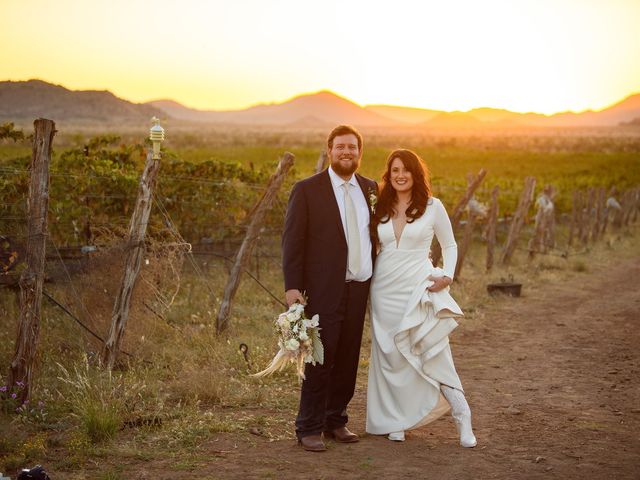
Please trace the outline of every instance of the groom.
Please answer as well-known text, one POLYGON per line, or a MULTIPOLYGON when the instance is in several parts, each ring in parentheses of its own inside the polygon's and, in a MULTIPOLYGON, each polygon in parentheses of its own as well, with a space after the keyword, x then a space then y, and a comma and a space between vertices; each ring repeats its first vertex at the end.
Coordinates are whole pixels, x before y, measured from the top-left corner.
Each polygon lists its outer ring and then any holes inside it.
POLYGON ((304 450, 319 452, 327 450, 321 436, 343 443, 358 442, 358 436, 347 429, 348 416, 346 408, 354 393, 364 319, 373 264, 369 224, 371 211, 368 199, 378 191, 376 183, 355 173, 362 157, 362 137, 352 126, 340 125, 331 132, 327 141, 327 149, 330 165, 325 171, 294 184, 289 200, 282 241, 286 301, 289 306, 297 302, 304 303, 307 296, 306 312, 308 316, 318 314, 324 351, 324 365, 306 365, 295 432, 304 450))

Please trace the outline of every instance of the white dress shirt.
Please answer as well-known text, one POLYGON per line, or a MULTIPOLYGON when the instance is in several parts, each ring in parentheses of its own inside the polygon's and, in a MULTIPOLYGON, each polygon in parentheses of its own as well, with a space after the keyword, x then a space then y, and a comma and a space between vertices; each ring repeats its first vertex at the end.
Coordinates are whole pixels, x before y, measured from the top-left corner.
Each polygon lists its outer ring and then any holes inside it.
MULTIPOLYGON (((367 280, 371 277, 373 268, 371 256, 372 246, 369 231, 369 225, 370 217, 368 203, 356 178, 353 174, 349 180, 349 193, 355 207, 357 216, 361 247, 360 271, 353 275, 347 267, 346 281, 357 281, 362 282, 367 280)), ((341 220, 346 238, 347 238, 345 211, 344 188, 341 186, 346 182, 341 177, 337 175, 330 166, 328 170, 334 193, 340 213, 341 220)))

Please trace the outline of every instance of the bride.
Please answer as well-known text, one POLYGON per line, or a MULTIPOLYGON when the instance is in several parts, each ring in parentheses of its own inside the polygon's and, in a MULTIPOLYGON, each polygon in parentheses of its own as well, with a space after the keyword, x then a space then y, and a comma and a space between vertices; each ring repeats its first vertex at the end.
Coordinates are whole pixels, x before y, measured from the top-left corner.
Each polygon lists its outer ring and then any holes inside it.
POLYGON ((431 195, 430 183, 426 166, 414 152, 407 150, 396 150, 389 156, 371 228, 379 249, 371 286, 372 342, 368 380, 366 432, 373 434, 387 434, 390 440, 405 441, 404 432, 429 423, 452 409, 452 415, 460 435, 460 445, 473 448, 477 443, 471 425, 471 413, 453 362, 448 335, 457 325, 455 318, 463 315, 461 309, 448 293, 457 259, 457 248, 449 218, 443 204, 431 195), (433 267, 428 255, 434 233, 442 248, 444 264, 443 269, 433 267))

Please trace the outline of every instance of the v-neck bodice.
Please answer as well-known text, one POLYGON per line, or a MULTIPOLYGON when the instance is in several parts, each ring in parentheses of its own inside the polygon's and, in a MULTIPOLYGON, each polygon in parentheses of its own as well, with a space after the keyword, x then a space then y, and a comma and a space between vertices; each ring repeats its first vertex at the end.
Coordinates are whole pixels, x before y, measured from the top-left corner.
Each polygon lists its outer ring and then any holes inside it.
POLYGON ((402 250, 429 250, 434 234, 434 210, 433 205, 428 205, 424 214, 412 222, 406 222, 399 232, 398 239, 396 236, 392 218, 387 222, 378 225, 378 234, 381 245, 381 251, 390 248, 402 250))
POLYGON ((378 224, 378 237, 380 241, 380 255, 385 255, 397 251, 414 252, 422 258, 426 258, 430 249, 433 238, 435 235, 442 247, 445 273, 452 278, 457 258, 457 246, 451 228, 450 220, 444 207, 438 198, 431 198, 423 215, 412 222, 405 224, 397 241, 395 234, 392 220, 378 224))

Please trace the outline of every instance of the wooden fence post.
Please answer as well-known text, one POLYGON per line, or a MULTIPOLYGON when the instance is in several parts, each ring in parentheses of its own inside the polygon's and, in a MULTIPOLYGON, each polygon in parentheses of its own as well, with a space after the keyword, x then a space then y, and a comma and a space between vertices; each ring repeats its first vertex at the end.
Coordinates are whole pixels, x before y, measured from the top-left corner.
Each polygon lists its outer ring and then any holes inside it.
POLYGON ((631 216, 635 207, 636 197, 635 190, 629 190, 625 193, 624 198, 623 209, 624 213, 623 220, 623 225, 626 226, 628 225, 631 219, 631 216))
POLYGON ((533 259, 536 253, 542 251, 542 247, 544 239, 545 217, 545 212, 544 207, 539 206, 535 218, 535 225, 533 237, 530 240, 528 248, 529 248, 529 259, 533 259))
POLYGON ((491 195, 491 204, 488 216, 486 235, 487 245, 486 270, 489 271, 492 269, 494 257, 494 253, 496 241, 496 231, 498 212, 499 207, 498 202, 499 187, 495 186, 491 195))
POLYGON ((102 362, 108 369, 112 369, 115 363, 128 319, 132 293, 135 286, 144 254, 144 240, 152 206, 152 196, 160 164, 160 154, 158 150, 153 153, 148 153, 144 170, 140 180, 136 204, 130 221, 129 230, 126 246, 126 255, 125 267, 119 291, 117 295, 112 314, 110 330, 102 351, 102 362))
MULTIPOLYGON (((482 182, 488 172, 482 167, 478 173, 468 185, 467 189, 463 197, 458 202, 454 208, 453 212, 450 216, 453 231, 455 232, 459 225, 460 220, 466 208, 468 203, 473 196, 476 190, 482 182)), ((433 265, 436 266, 441 258, 441 248, 440 244, 436 242, 432 248, 431 257, 433 265)))
POLYGON ((521 230, 526 218, 530 206, 532 202, 536 181, 535 177, 525 177, 525 185, 516 211, 510 226, 509 233, 502 252, 501 263, 504 265, 508 264, 513 254, 521 230))
POLYGON ((584 246, 588 243, 591 232, 592 216, 592 211, 594 204, 595 196, 595 192, 593 188, 589 188, 586 197, 586 206, 583 202, 584 207, 582 213, 582 233, 581 240, 584 246))
POLYGON ((543 240, 543 251, 546 252, 550 249, 554 248, 556 243, 555 238, 555 204, 554 208, 546 212, 545 225, 543 240))
POLYGON ((536 202, 537 206, 537 211, 535 219, 535 225, 534 234, 529 243, 529 258, 533 259, 536 253, 546 253, 549 248, 553 248, 555 244, 555 206, 553 202, 556 191, 553 186, 547 185, 536 202))
POLYGON ((601 219, 600 218, 602 213, 601 210, 600 193, 600 189, 594 189, 594 200, 592 218, 591 232, 590 233, 591 239, 594 243, 598 240, 599 228, 601 219))
POLYGON ((265 193, 259 201, 255 208, 245 237, 236 256, 225 290, 223 299, 217 316, 216 327, 217 332, 221 333, 227 329, 229 321, 229 316, 232 302, 240 282, 240 276, 250 258, 252 250, 257 242, 264 218, 267 211, 270 207, 287 173, 293 164, 295 159, 293 154, 286 152, 281 159, 275 172, 270 179, 267 185, 265 193))
POLYGON ((572 210, 569 231, 568 236, 567 247, 570 247, 572 244, 575 232, 578 225, 579 204, 579 200, 580 196, 579 191, 574 190, 573 195, 572 210))
POLYGON ((324 170, 325 166, 327 162, 328 158, 326 150, 323 150, 319 155, 315 169, 315 173, 319 173, 324 170))
POLYGON ((634 223, 637 221, 639 210, 640 212, 640 188, 636 188, 635 191, 635 199, 633 215, 631 222, 634 223))
POLYGON ((465 227, 463 241, 461 247, 459 251, 456 265, 454 275, 455 278, 459 279, 462 268, 466 254, 471 244, 474 225, 475 225, 475 215, 472 211, 468 211, 467 220, 465 227))
POLYGON ((601 239, 606 212, 606 189, 603 187, 601 187, 598 192, 599 214, 599 221, 597 227, 597 237, 601 239))
POLYGON ((578 198, 577 204, 576 206, 577 210, 576 221, 577 221, 576 242, 580 242, 583 236, 584 224, 583 217, 584 219, 584 207, 586 199, 584 191, 577 191, 578 198))
POLYGON ((20 315, 15 350, 8 377, 9 388, 15 387, 17 383, 23 387, 17 389, 17 400, 20 404, 29 399, 32 387, 33 372, 39 335, 40 317, 46 253, 47 219, 49 192, 49 168, 51 157, 53 138, 56 132, 53 120, 38 118, 34 123, 35 130, 30 168, 31 172, 28 205, 26 268, 20 276, 20 315))

